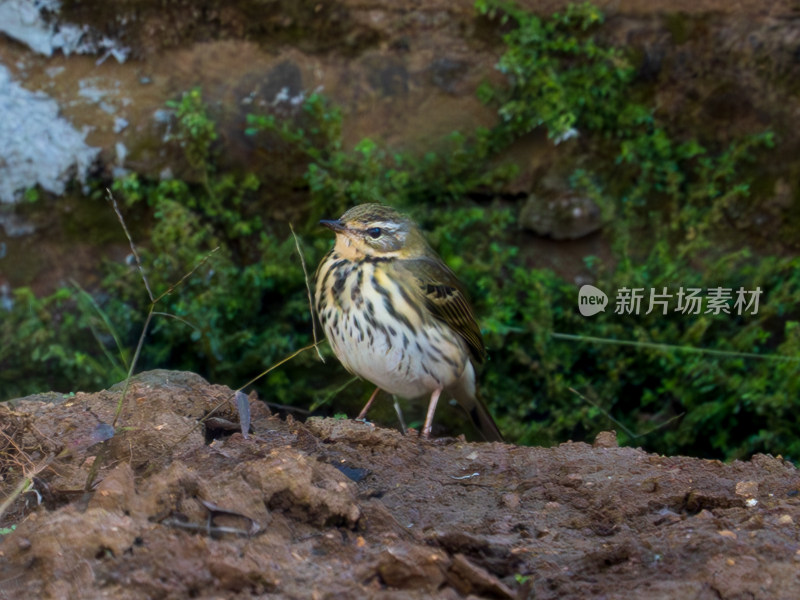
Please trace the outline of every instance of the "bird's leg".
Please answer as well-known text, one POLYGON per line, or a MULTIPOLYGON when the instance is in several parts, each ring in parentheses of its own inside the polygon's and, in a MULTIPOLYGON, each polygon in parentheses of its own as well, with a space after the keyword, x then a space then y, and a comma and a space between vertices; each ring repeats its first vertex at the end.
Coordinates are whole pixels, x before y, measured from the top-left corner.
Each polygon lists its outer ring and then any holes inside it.
POLYGON ((440 394, 442 393, 442 388, 438 388, 432 393, 422 433, 422 437, 426 439, 430 437, 432 426, 432 422, 433 418, 440 394))
POLYGON ((367 412, 377 395, 381 388, 376 387, 376 388, 370 397, 367 403, 356 418, 356 419, 361 421, 365 420, 367 412))

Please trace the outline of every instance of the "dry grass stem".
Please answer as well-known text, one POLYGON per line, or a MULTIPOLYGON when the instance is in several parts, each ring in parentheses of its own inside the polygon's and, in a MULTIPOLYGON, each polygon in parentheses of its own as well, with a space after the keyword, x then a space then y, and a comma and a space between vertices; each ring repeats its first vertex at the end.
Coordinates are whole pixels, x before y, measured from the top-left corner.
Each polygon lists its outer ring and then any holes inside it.
POLYGON ((683 417, 686 413, 681 413, 658 425, 642 433, 636 434, 615 418, 606 410, 598 404, 580 393, 574 389, 570 387, 569 391, 596 408, 606 416, 611 421, 627 434, 631 439, 635 439, 646 436, 653 432, 665 427, 674 421, 683 417))
POLYGON ((135 245, 117 203, 110 190, 107 188, 108 197, 112 205, 129 242, 130 247, 134 256, 136 263, 149 296, 151 302, 154 302, 154 297, 144 271, 143 266, 135 245))
POLYGON ((289 224, 290 230, 294 240, 298 255, 299 255, 303 272, 308 295, 310 313, 312 324, 312 334, 316 351, 318 356, 323 363, 325 362, 324 358, 319 350, 316 325, 316 320, 313 305, 313 296, 310 283, 304 256, 301 250, 298 238, 290 222, 289 224))

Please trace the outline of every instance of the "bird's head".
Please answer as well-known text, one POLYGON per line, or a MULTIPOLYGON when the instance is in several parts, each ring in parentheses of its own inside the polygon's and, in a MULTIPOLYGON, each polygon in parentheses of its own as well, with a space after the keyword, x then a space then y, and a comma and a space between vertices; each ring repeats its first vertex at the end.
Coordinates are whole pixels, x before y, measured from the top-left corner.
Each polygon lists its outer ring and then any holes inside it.
POLYGON ((363 258, 413 258, 426 253, 428 245, 415 223, 409 218, 390 207, 378 204, 361 204, 350 209, 337 220, 323 220, 319 223, 336 233, 336 251, 344 258, 355 260, 363 258))

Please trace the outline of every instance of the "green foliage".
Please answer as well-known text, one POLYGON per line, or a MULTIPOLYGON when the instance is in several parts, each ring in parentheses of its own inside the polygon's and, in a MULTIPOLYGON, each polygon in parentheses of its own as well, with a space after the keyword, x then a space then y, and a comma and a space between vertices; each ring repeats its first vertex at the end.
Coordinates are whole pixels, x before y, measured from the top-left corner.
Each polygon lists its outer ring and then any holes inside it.
POLYGON ((498 18, 503 26, 512 21, 516 26, 502 37, 508 48, 498 63, 498 69, 509 77, 511 86, 499 91, 484 84, 478 94, 485 101, 498 101, 501 121, 494 134, 504 141, 525 134, 543 125, 551 138, 567 138, 576 126, 593 131, 605 131, 623 128, 634 116, 626 114, 629 109, 626 88, 633 78, 634 70, 621 49, 601 47, 588 33, 604 20, 599 9, 587 3, 568 6, 564 13, 545 20, 526 12, 511 2, 480 0, 475 4, 478 12, 491 18, 498 18))
POLYGON ((245 132, 259 140, 274 134, 285 144, 300 152, 308 162, 305 178, 309 188, 313 213, 312 219, 317 220, 323 215, 340 214, 348 207, 363 202, 378 202, 384 197, 388 203, 395 197, 395 174, 387 165, 392 158, 369 139, 362 140, 352 152, 343 152, 341 138, 342 116, 340 110, 321 94, 313 93, 302 103, 299 115, 294 119, 279 120, 273 115, 248 115, 248 127, 245 132))
POLYGON ((654 117, 654 108, 637 101, 633 64, 621 49, 605 47, 596 42, 592 32, 603 23, 603 14, 591 4, 569 5, 564 12, 545 21, 504 0, 477 0, 478 12, 513 28, 502 36, 507 48, 496 67, 508 76, 510 86, 499 90, 484 84, 479 93, 485 102, 496 105, 501 121, 491 134, 492 147, 498 150, 541 125, 557 143, 578 136, 585 138, 593 169, 577 169, 571 178, 574 189, 589 194, 604 210, 604 219, 616 228, 612 237, 625 260, 632 257, 630 233, 640 228, 652 230, 654 221, 666 223, 669 230, 693 241, 694 251, 698 243, 714 243, 706 236, 721 225, 724 218, 747 202, 749 191, 748 181, 739 170, 754 158, 754 150, 773 147, 773 134, 768 131, 733 142, 728 148, 717 152, 697 139, 679 139, 654 117))
MULTIPOLYGON (((248 217, 256 200, 257 181, 250 174, 241 181, 227 181, 228 177, 208 179, 215 196, 209 196, 181 181, 146 182, 135 176, 116 182, 114 190, 133 204, 144 201, 152 207, 155 218, 148 245, 141 253, 153 293, 158 296, 177 282, 216 247, 208 269, 199 269, 159 303, 159 310, 176 318, 161 317, 152 327, 152 340, 143 349, 142 368, 167 364, 177 368, 197 371, 214 380, 238 386, 298 348, 310 342, 311 325, 302 270, 288 228, 264 224, 258 214, 248 217)), ((104 284, 113 300, 108 309, 115 321, 142 322, 148 302, 137 271, 120 265, 109 265, 110 272, 104 284)), ((277 371, 269 380, 270 398, 282 403, 290 402, 314 378, 287 380, 277 371)), ((300 365, 312 360, 310 355, 296 359, 300 365)))
POLYGON ((103 313, 98 311, 93 300, 76 288, 63 288, 45 298, 37 298, 29 288, 19 288, 13 291, 13 308, 0 319, 0 338, 12 342, 0 344, 0 389, 3 393, 3 399, 49 390, 69 391, 76 388, 76 384, 93 389, 123 378, 125 374, 124 364, 127 359, 127 350, 115 347, 113 336, 115 332, 109 329, 103 313))
MULTIPOLYGON (((312 270, 331 243, 313 227, 319 218, 335 216, 360 202, 385 202, 409 211, 430 234, 431 243, 469 286, 491 355, 482 375, 482 388, 509 440, 547 445, 570 439, 590 439, 598 430, 617 428, 623 441, 661 452, 737 458, 758 451, 800 456, 800 427, 791 407, 800 390, 797 360, 769 360, 770 356, 800 357, 799 259, 756 256, 729 237, 731 217, 752 210, 758 199, 750 196, 750 176, 774 140, 768 132, 733 141, 728 147, 673 131, 643 100, 629 56, 594 39, 604 15, 590 5, 573 6, 547 20, 536 17, 507 2, 479 0, 477 12, 502 24, 506 49, 497 67, 509 77, 507 87, 482 86, 477 93, 498 110, 498 125, 466 134, 456 132, 423 157, 396 152, 366 138, 348 150, 342 142, 342 112, 321 94, 311 94, 288 118, 250 114, 246 131, 256 145, 277 149, 304 163, 307 194, 306 224, 295 224, 312 270), (758 315, 658 313, 620 316, 610 309, 589 319, 576 312, 577 288, 550 271, 532 269, 511 202, 475 206, 475 200, 498 193, 516 170, 497 158, 512 142, 540 127, 557 143, 576 143, 577 165, 568 181, 576 193, 588 195, 602 208, 612 260, 586 257, 596 285, 613 297, 620 288, 666 289, 727 287, 763 290, 758 315)), ((159 305, 160 312, 145 345, 141 366, 191 369, 235 387, 312 340, 304 277, 286 224, 269 221, 270 207, 281 199, 254 175, 219 172, 215 146, 218 133, 197 89, 173 103, 178 124, 175 137, 200 182, 152 181, 133 174, 114 183, 114 193, 126 202, 127 210, 151 213, 154 222, 140 251, 155 296, 167 290, 217 247, 207 267, 194 272, 159 305)), ((15 342, 0 348, 4 392, 19 393, 33 388, 90 389, 121 379, 150 303, 135 267, 110 263, 100 295, 67 288, 44 300, 17 289, 14 310, 0 325, 4 338, 15 342), (33 379, 30 364, 40 378, 59 372, 59 381, 33 379)), ((322 366, 309 351, 269 375, 260 385, 262 396, 275 402, 317 407, 332 401, 338 410, 364 400, 366 385, 348 386, 348 377, 334 360, 322 366)))
POLYGON ((314 93, 302 103, 300 114, 293 120, 279 120, 273 115, 249 115, 247 133, 262 141, 269 135, 276 135, 284 142, 304 154, 309 164, 305 176, 309 189, 313 223, 323 216, 338 215, 353 205, 366 202, 379 202, 400 206, 412 206, 416 204, 450 202, 477 190, 495 190, 515 174, 514 166, 507 165, 489 167, 489 162, 493 155, 490 130, 479 129, 471 137, 455 132, 450 135, 440 153, 428 153, 421 157, 405 153, 390 152, 368 138, 360 140, 351 151, 343 149, 341 137, 341 112, 324 96, 314 93))
MULTIPOLYGON (((799 384, 797 361, 775 361, 736 357, 737 353, 774 354, 798 358, 792 299, 798 297, 800 283, 794 259, 759 258, 736 249, 730 237, 730 218, 751 203, 747 166, 755 160, 759 151, 774 144, 770 131, 735 141, 727 148, 714 151, 714 144, 677 136, 655 117, 653 109, 637 101, 633 66, 620 50, 599 46, 591 35, 603 17, 592 5, 573 6, 545 22, 507 2, 478 1, 480 13, 515 26, 502 37, 508 46, 497 67, 509 76, 509 88, 481 94, 485 101, 496 103, 501 120, 494 136, 498 147, 541 125, 553 139, 562 140, 577 132, 591 156, 591 169, 576 169, 570 180, 575 191, 589 195, 601 207, 615 256, 608 266, 592 259, 597 286, 612 293, 622 287, 677 291, 678 287, 764 289, 759 315, 616 315, 610 310, 588 319, 575 314, 576 290, 551 275, 510 267, 503 283, 513 282, 514 297, 503 324, 512 332, 497 341, 509 357, 487 375, 487 385, 511 415, 505 426, 524 442, 549 443, 568 438, 585 439, 604 427, 624 428, 621 439, 666 453, 685 452, 713 456, 741 456, 760 450, 797 456, 800 452, 789 400, 799 384), (548 335, 552 332, 641 343, 641 347, 569 341, 548 335), (732 352, 732 357, 711 356, 648 346, 655 343, 732 352), (534 295, 518 294, 520 289, 538 290, 534 295), (584 392, 585 400, 570 391, 570 387, 584 392)), ((509 292, 490 285, 487 306, 498 311, 509 292)))
POLYGON ((179 101, 168 101, 167 106, 175 111, 178 127, 176 138, 183 149, 188 162, 194 169, 204 169, 208 167, 213 142, 217 139, 216 126, 213 120, 209 118, 202 96, 201 88, 194 88, 184 93, 179 101))
POLYGON ((38 187, 32 187, 34 188, 29 188, 24 191, 23 197, 24 201, 28 203, 34 203, 38 201, 40 197, 40 191, 38 187))

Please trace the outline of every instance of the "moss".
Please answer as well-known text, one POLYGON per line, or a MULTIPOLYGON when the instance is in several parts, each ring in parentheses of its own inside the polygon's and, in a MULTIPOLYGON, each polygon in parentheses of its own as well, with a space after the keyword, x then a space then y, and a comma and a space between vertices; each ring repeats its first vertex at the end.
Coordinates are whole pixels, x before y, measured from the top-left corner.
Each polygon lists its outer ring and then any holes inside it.
POLYGON ((685 43, 689 40, 692 29, 691 17, 685 13, 681 12, 677 13, 671 13, 664 16, 664 25, 671 35, 673 43, 679 46, 685 43))

